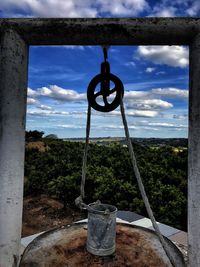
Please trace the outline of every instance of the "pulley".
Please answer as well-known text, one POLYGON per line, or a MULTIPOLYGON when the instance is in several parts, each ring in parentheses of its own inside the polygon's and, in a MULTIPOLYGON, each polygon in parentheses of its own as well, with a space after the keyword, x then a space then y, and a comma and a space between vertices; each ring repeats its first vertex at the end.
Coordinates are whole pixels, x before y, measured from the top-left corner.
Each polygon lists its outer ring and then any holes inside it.
POLYGON ((90 106, 94 109, 101 112, 109 112, 115 110, 120 104, 120 102, 123 97, 124 93, 124 89, 122 81, 115 75, 111 73, 110 72, 110 65, 108 61, 107 60, 107 48, 104 48, 104 62, 101 63, 101 70, 100 74, 96 75, 90 82, 88 86, 87 95, 88 101, 90 106), (98 103, 96 99, 100 96, 102 96, 103 104, 102 102, 98 103), (111 89, 111 81, 114 85, 114 88, 111 89), (97 90, 99 84, 100 85, 100 89, 98 92, 97 90), (108 102, 108 98, 109 96, 109 100, 108 102))

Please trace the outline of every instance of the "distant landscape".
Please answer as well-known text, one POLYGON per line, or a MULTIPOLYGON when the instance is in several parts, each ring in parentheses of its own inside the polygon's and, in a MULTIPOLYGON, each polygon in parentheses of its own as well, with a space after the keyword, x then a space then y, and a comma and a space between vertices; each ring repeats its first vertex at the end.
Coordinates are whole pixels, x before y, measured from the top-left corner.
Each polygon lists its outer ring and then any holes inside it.
MULTIPOLYGON (((74 200, 79 194, 82 159, 84 147, 84 138, 68 139, 59 139, 54 135, 44 137, 44 132, 32 131, 26 132, 26 156, 25 167, 24 212, 23 235, 28 235, 39 231, 43 231, 56 226, 73 222, 88 215, 80 211, 74 204, 74 200)), ((177 138, 167 139, 147 138, 134 138, 132 141, 143 181, 152 207, 155 214, 156 220, 186 231, 187 219, 187 139, 177 138)), ((86 197, 85 201, 89 203, 99 199, 103 202, 112 204, 117 206, 119 210, 130 210, 142 215, 147 216, 145 208, 139 192, 130 161, 129 155, 124 138, 109 138, 92 138, 89 150, 86 183, 86 197)))
MULTIPOLYGON (((187 147, 188 145, 188 139, 186 138, 132 138, 132 142, 138 144, 146 146, 152 145, 150 146, 160 146, 167 145, 177 147, 181 146, 182 147, 187 147)), ((126 139, 123 137, 100 137, 98 138, 90 138, 90 142, 100 144, 108 144, 112 142, 117 142, 122 144, 126 144, 126 139)), ((85 142, 85 138, 63 138, 62 140, 66 141, 79 142, 85 142)))

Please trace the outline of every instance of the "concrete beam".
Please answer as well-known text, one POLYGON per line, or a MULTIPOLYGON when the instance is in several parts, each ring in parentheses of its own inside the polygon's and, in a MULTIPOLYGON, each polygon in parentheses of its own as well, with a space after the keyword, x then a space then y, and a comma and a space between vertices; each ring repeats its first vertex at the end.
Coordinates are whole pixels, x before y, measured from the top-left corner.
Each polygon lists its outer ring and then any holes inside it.
POLYGON ((19 251, 21 235, 22 218, 23 196, 24 159, 25 133, 26 96, 27 86, 27 68, 28 64, 27 60, 28 56, 28 51, 27 46, 18 34, 12 30, 8 30, 1 36, 0 45, 0 267, 16 267, 19 259, 19 251))
POLYGON ((4 31, 6 29, 12 29, 18 32, 26 41, 30 45, 100 45, 104 44, 117 45, 178 45, 189 44, 195 35, 200 32, 200 19, 196 18, 138 18, 128 19, 124 18, 116 19, 112 18, 90 19, 57 19, 53 18, 49 19, 0 19, 0 31, 4 31))
POLYGON ((189 101, 189 135, 188 168, 188 229, 189 261, 189 267, 200 267, 200 229, 199 225, 200 221, 200 35, 197 35, 190 47, 190 60, 189 101))

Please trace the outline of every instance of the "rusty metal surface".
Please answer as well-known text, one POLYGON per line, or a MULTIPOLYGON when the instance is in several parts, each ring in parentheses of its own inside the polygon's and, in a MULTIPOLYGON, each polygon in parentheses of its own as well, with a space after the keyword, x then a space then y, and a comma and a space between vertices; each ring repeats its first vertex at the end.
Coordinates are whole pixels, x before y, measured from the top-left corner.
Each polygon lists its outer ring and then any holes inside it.
MULTIPOLYGON (((156 236, 153 231, 141 227, 123 224, 117 224, 116 245, 116 252, 114 256, 102 257, 95 256, 87 252, 86 247, 87 232, 86 228, 86 224, 82 223, 49 231, 38 237, 28 246, 23 255, 20 265, 20 267, 88 267, 108 266, 111 267, 169 267, 171 266, 156 236)), ((177 262, 177 267, 185 266, 182 255, 178 249, 173 244, 173 243, 166 239, 171 251, 177 262)))

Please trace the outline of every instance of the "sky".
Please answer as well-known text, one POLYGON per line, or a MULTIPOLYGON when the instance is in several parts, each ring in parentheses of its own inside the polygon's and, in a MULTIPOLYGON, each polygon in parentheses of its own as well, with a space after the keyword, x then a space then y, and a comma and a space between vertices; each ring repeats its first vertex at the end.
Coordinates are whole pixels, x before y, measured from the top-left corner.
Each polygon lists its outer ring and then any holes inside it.
MULTIPOLYGON (((111 72, 119 77, 125 86, 124 103, 131 137, 187 137, 188 133, 188 46, 111 46, 108 51, 108 57, 111 67, 111 72)), ((86 94, 88 85, 92 78, 100 72, 100 65, 103 60, 103 54, 101 46, 31 46, 29 53, 29 67, 26 129, 43 131, 45 135, 55 134, 60 138, 85 137, 87 102, 86 94)), ((12 17, 94 17, 98 18, 109 17, 198 17, 200 13, 200 0, 176 0, 172 1, 166 0, 157 1, 133 0, 54 0, 0 0, 0 18, 12 17)), ((91 131, 91 137, 124 137, 124 132, 119 108, 109 113, 103 113, 92 110, 91 131)))

